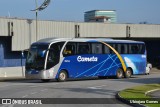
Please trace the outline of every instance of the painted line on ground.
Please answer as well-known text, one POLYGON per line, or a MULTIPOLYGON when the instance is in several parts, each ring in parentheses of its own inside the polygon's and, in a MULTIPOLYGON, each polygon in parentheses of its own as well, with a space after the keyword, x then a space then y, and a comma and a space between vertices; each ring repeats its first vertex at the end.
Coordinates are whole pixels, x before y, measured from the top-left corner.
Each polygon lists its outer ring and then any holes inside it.
POLYGON ((31 92, 33 93, 29 93, 32 95, 37 93, 39 92, 31 92))
POLYGON ((150 90, 146 92, 145 91, 145 96, 148 96, 146 95, 152 92, 160 90, 160 88, 156 89, 150 90))
POLYGON ((25 98, 29 95, 25 95, 23 96, 21 97, 24 98, 25 98))
POLYGON ((55 84, 50 84, 40 85, 36 85, 28 86, 32 88, 39 87, 43 87, 49 85, 49 86, 58 85, 60 83, 53 83, 55 84))
MULTIPOLYGON (((29 95, 33 95, 39 93, 37 92, 34 92, 27 94, 21 97, 24 98, 25 98, 29 96, 29 95)), ((39 90, 42 92, 49 90, 47 89, 42 89, 44 90, 39 90)))
POLYGON ((101 88, 108 86, 106 85, 102 85, 98 86, 88 87, 86 88, 93 89, 103 89, 101 88))

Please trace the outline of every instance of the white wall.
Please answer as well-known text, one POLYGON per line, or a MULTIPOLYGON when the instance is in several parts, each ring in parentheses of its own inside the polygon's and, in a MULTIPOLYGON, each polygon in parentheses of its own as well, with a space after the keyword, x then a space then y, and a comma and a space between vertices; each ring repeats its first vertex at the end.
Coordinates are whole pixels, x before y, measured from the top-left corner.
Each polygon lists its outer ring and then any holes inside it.
POLYGON ((23 66, 23 73, 22 71, 22 67, 3 67, 5 68, 0 68, 0 77, 24 77, 25 75, 25 71, 24 73, 25 69, 23 66))

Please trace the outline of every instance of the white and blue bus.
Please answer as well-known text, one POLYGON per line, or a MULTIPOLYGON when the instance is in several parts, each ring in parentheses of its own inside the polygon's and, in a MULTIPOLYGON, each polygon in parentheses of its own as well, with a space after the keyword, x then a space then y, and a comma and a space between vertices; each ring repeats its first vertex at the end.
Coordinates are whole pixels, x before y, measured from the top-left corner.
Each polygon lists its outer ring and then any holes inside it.
POLYGON ((50 38, 46 39, 43 39, 36 42, 32 44, 29 50, 28 55, 26 61, 25 71, 25 75, 27 79, 40 79, 45 82, 49 81, 51 79, 56 79, 60 81, 65 81, 69 78, 73 78, 94 77, 100 77, 100 78, 104 77, 115 76, 118 78, 124 78, 122 77, 128 78, 132 76, 130 75, 141 74, 145 74, 146 70, 146 52, 145 43, 143 42, 128 40, 119 40, 100 38, 72 38, 50 38))

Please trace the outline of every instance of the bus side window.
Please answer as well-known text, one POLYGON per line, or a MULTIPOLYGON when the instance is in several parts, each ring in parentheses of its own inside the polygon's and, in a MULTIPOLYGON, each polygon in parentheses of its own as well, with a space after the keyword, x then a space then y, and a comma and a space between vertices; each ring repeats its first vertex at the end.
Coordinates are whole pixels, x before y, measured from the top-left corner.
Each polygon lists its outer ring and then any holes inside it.
POLYGON ((123 50, 124 52, 123 46, 122 48, 121 44, 117 44, 117 51, 118 53, 122 53, 123 50))
POLYGON ((63 56, 66 56, 75 55, 75 48, 76 44, 74 43, 69 42, 69 44, 68 42, 63 51, 63 56))
POLYGON ((92 43, 92 54, 102 54, 102 44, 98 43, 92 43))
POLYGON ((84 43, 86 42, 82 43, 84 42, 80 43, 78 43, 77 52, 79 54, 90 54, 90 47, 89 43, 84 43))
MULTIPOLYGON (((110 45, 110 46, 116 50, 117 50, 117 46, 116 45, 118 44, 112 44, 114 43, 108 45, 110 45)), ((110 53, 113 54, 115 54, 113 50, 111 49, 110 48, 110 53)))
POLYGON ((141 54, 145 54, 145 45, 143 44, 139 44, 139 49, 140 49, 139 53, 141 54))
MULTIPOLYGON (((104 47, 104 54, 114 54, 114 51, 113 53, 112 49, 105 45, 103 45, 104 47)), ((109 43, 108 44, 115 49, 116 45, 117 44, 113 44, 109 43)))
POLYGON ((132 54, 139 54, 139 49, 138 44, 130 44, 129 47, 129 53, 132 54))
POLYGON ((104 45, 103 44, 104 48, 104 54, 110 54, 110 48, 108 46, 104 45))
POLYGON ((55 51, 60 52, 64 44, 64 42, 57 42, 59 43, 55 43, 51 45, 50 49, 51 49, 55 51))
POLYGON ((118 52, 121 54, 127 54, 127 50, 128 52, 127 48, 127 44, 118 44, 118 52))

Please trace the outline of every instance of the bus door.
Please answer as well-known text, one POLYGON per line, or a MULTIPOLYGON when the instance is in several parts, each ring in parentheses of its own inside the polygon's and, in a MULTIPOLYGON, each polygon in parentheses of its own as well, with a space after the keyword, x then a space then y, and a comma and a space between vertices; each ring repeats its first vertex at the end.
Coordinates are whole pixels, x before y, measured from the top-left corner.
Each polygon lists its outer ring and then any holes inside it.
POLYGON ((46 69, 49 69, 53 67, 59 63, 60 59, 60 52, 62 47, 64 43, 65 42, 57 42, 59 43, 55 43, 50 46, 49 52, 47 60, 47 65, 46 69))

